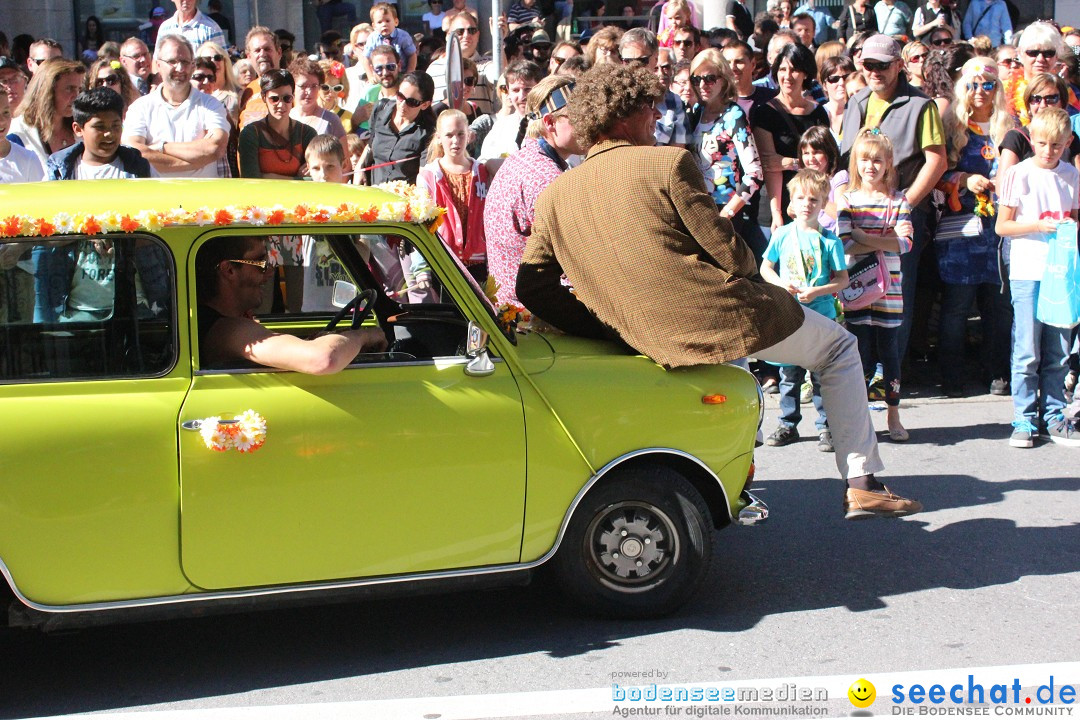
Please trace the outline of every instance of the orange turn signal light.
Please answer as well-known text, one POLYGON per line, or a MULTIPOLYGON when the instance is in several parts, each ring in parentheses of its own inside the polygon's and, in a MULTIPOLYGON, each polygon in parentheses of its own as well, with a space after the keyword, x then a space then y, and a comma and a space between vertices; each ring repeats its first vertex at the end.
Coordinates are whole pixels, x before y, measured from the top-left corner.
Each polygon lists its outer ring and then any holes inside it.
POLYGON ((702 397, 702 403, 708 405, 713 405, 725 403, 727 400, 727 396, 720 394, 710 394, 702 397))

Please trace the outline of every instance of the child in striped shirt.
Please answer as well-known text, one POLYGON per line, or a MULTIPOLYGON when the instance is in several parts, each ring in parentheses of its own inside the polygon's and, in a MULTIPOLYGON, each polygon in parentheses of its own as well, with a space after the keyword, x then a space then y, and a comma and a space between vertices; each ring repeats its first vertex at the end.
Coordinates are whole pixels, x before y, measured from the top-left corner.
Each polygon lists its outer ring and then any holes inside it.
POLYGON ((837 230, 849 259, 849 268, 860 258, 851 257, 883 250, 890 278, 886 294, 866 308, 845 312, 847 327, 857 338, 865 375, 870 378, 877 361, 881 363, 886 389, 887 421, 890 440, 903 443, 910 437, 899 419, 900 374, 899 332, 903 310, 900 255, 911 250, 913 230, 910 220, 910 207, 903 193, 897 190, 897 174, 893 164, 893 149, 890 140, 876 128, 863 128, 850 151, 849 184, 847 190, 838 200, 837 230))

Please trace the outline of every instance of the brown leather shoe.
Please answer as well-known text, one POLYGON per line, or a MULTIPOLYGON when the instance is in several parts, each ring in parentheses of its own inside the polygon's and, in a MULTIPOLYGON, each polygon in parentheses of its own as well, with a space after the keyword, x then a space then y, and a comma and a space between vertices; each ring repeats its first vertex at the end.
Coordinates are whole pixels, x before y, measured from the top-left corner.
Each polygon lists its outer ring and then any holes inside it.
POLYGON ((887 517, 898 517, 919 513, 924 508, 918 501, 904 498, 894 494, 886 487, 884 492, 875 492, 852 488, 847 489, 844 505, 845 513, 845 519, 850 520, 866 519, 874 516, 887 517))

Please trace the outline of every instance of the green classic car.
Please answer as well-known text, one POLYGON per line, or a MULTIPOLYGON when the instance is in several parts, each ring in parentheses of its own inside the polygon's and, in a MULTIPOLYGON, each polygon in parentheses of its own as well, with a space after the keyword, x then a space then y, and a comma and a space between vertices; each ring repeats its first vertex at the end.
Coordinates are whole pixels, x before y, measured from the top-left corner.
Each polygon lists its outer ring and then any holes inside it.
POLYGON ((579 604, 596 613, 633 618, 668 613, 690 599, 713 557, 714 528, 762 521, 769 511, 748 492, 762 408, 760 391, 752 375, 734 366, 716 366, 669 372, 624 346, 514 327, 433 233, 439 211, 414 191, 273 181, 121 180, 0 186, 0 567, 10 593, 9 623, 50 627, 202 607, 248 607, 256 601, 286 601, 521 581, 544 565, 579 604), (278 267, 259 320, 276 331, 307 337, 323 330, 340 306, 333 294, 359 292, 373 300, 374 317, 391 342, 386 352, 360 355, 341 373, 315 376, 248 365, 219 366, 200 361, 196 260, 205 245, 235 235, 264 238, 278 267))

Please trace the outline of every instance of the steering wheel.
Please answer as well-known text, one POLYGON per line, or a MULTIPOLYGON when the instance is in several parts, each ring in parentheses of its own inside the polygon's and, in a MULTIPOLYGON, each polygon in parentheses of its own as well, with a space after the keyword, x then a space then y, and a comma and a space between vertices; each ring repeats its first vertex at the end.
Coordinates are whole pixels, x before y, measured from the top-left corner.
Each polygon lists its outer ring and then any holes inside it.
POLYGON ((352 311, 351 329, 358 329, 371 313, 378 295, 376 290, 372 289, 360 290, 359 294, 338 311, 328 323, 325 329, 326 332, 334 331, 341 320, 352 311))

